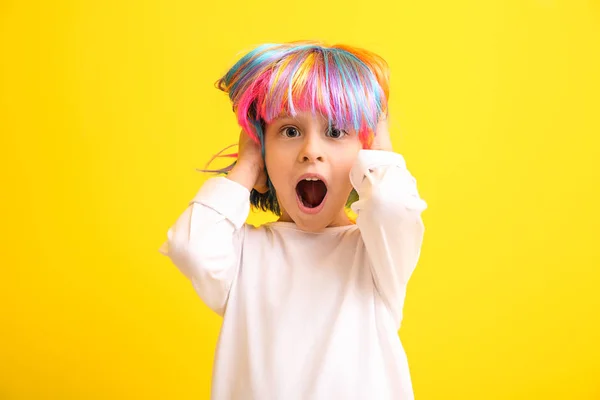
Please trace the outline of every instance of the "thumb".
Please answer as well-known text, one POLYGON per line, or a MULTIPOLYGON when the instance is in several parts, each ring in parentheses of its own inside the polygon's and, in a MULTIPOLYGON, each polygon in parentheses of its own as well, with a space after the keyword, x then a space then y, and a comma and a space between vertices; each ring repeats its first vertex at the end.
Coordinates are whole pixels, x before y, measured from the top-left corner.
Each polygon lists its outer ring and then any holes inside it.
POLYGON ((258 177, 254 187, 253 188, 258 192, 262 194, 267 193, 269 190, 267 183, 267 177, 265 169, 263 168, 258 177))

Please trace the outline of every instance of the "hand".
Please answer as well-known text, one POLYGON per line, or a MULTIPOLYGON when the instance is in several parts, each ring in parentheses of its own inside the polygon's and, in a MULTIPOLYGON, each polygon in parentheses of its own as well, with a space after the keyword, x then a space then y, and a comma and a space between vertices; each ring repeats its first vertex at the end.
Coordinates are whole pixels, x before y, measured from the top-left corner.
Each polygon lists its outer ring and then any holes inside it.
POLYGON ((236 163, 232 170, 228 173, 228 178, 237 182, 245 186, 250 191, 253 189, 261 193, 266 193, 268 190, 266 179, 266 174, 263 157, 262 157, 260 145, 254 141, 251 137, 242 130, 239 137, 239 145, 238 158, 236 163))
POLYGON ((382 115, 378 123, 375 131, 375 135, 372 143, 370 149, 374 150, 378 150, 393 151, 389 130, 388 121, 388 114, 382 115))

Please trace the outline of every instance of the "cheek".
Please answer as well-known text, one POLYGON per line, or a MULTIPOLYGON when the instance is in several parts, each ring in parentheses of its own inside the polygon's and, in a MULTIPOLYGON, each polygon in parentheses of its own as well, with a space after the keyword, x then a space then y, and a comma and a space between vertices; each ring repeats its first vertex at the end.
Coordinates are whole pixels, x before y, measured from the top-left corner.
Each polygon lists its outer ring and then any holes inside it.
POLYGON ((343 190, 348 191, 352 190, 352 185, 350 181, 350 173, 357 160, 359 151, 362 147, 357 147, 356 149, 352 149, 347 152, 344 157, 339 159, 337 166, 338 174, 339 172, 338 178, 343 184, 343 190))
POLYGON ((336 183, 335 193, 339 194, 339 196, 347 196, 352 189, 352 187, 349 175, 352 167, 354 164, 353 159, 341 159, 335 162, 334 169, 334 175, 336 183))
POLYGON ((269 177, 275 188, 277 190, 279 185, 286 181, 286 172, 288 169, 284 162, 286 162, 285 158, 279 157, 271 153, 267 153, 265 159, 265 164, 269 177))
POLYGON ((357 159, 360 148, 354 148, 348 149, 343 156, 338 159, 337 163, 342 173, 349 179, 349 174, 357 159))

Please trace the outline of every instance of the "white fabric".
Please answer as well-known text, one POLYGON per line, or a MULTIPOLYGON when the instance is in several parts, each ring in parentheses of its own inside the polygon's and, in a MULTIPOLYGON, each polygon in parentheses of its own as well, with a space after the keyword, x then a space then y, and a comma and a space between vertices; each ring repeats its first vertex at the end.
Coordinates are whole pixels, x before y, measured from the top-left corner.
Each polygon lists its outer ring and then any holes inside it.
POLYGON ((356 225, 328 228, 319 234, 300 231, 292 222, 274 222, 256 228, 245 223, 250 207, 248 189, 224 177, 210 178, 168 232, 168 239, 160 249, 192 283, 197 293, 208 306, 224 317, 213 370, 212 398, 218 400, 240 399, 281 400, 414 399, 406 355, 397 332, 400 326, 407 283, 418 261, 424 232, 421 213, 427 206, 418 194, 415 180, 409 172, 401 155, 393 152, 362 149, 350 174, 352 184, 359 194, 359 200, 351 206, 358 216, 356 225))

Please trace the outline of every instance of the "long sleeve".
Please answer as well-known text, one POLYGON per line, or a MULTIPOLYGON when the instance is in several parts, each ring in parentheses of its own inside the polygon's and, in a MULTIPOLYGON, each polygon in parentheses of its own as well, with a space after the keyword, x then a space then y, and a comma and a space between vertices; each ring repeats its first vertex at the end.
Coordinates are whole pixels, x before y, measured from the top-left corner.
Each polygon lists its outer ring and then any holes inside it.
POLYGON ((220 315, 224 313, 231 286, 238 272, 244 231, 242 228, 248 215, 250 207, 248 190, 243 186, 224 177, 218 177, 207 180, 185 210, 167 233, 168 240, 160 247, 159 251, 170 258, 176 267, 191 281, 194 288, 200 297, 209 307, 220 315))
POLYGON ((399 327, 401 322, 407 283, 418 262, 424 233, 424 227, 421 216, 422 211, 427 208, 427 204, 420 198, 417 190, 416 181, 407 169, 404 158, 398 153, 379 150, 361 150, 350 174, 351 183, 359 195, 359 200, 352 205, 352 210, 358 214, 357 223, 371 263, 371 268, 376 288, 387 305, 399 327))

